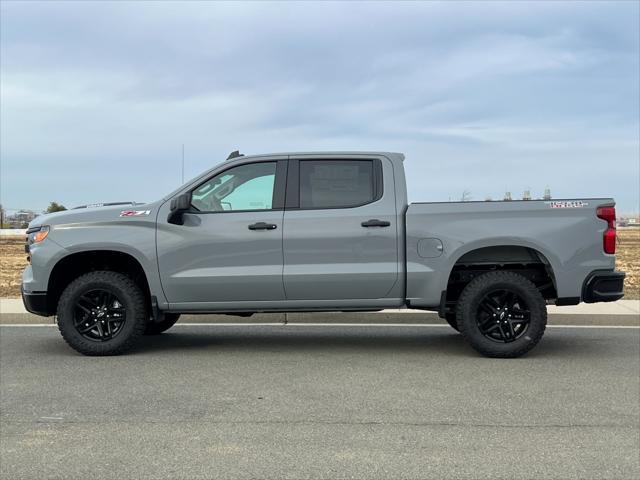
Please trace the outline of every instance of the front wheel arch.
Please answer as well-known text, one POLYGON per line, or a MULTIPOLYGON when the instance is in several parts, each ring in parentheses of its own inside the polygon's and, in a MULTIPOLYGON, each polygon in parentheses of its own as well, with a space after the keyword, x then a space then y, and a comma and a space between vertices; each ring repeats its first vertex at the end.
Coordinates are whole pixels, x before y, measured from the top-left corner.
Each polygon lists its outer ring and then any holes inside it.
POLYGON ((137 284, 144 296, 147 309, 151 309, 151 296, 148 278, 140 262, 130 254, 114 250, 92 250, 73 253, 60 259, 53 268, 49 276, 47 292, 47 308, 52 314, 56 312, 59 300, 66 287, 77 278, 92 271, 111 271, 124 274, 137 284))

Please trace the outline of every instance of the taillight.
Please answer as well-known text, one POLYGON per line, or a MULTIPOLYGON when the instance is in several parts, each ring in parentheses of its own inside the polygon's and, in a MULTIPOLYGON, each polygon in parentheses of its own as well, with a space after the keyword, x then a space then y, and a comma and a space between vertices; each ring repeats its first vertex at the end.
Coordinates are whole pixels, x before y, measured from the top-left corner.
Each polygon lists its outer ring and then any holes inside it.
POLYGON ((616 242, 616 216, 615 207, 598 207, 596 211, 597 217, 606 221, 608 225, 607 229, 604 233, 603 238, 603 249, 606 254, 615 254, 616 242))

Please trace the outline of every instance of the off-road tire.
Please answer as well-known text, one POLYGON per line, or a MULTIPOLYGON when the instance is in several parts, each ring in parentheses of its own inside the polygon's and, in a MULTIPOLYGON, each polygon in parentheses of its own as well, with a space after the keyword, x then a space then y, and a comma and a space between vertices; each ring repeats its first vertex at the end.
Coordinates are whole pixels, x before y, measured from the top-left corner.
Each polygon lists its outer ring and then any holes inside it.
POLYGON ((144 335, 157 335, 162 333, 170 328, 177 322, 180 317, 180 314, 174 313, 165 313, 162 321, 158 322, 153 321, 153 319, 147 323, 144 335))
POLYGON ((546 302, 542 295, 533 283, 523 276, 514 272, 506 271, 494 271, 478 276, 467 285, 458 299, 457 310, 457 319, 459 330, 467 342, 478 352, 488 357, 503 358, 515 358, 523 355, 532 349, 541 339, 545 331, 547 320, 546 302), (527 305, 529 313, 529 326, 520 337, 508 343, 499 343, 488 338, 481 332, 476 316, 481 300, 490 292, 496 290, 505 290, 513 292, 523 300, 527 305))
POLYGON ((148 316, 146 303, 144 295, 138 285, 130 278, 123 274, 111 271, 94 271, 78 277, 67 286, 59 299, 57 311, 57 324, 64 340, 74 349, 80 353, 90 356, 98 356, 119 355, 131 349, 145 330, 148 316), (74 325, 74 311, 77 299, 87 292, 94 290, 106 290, 116 295, 125 310, 126 319, 120 332, 112 338, 104 341, 96 341, 88 340, 80 334, 74 325))

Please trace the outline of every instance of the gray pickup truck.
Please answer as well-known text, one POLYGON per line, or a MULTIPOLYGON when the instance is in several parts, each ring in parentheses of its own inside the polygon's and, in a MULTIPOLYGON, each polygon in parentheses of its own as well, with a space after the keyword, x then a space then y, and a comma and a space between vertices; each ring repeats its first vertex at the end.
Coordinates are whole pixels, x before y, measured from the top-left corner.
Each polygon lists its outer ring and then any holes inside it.
POLYGON ((546 327, 546 304, 566 305, 616 300, 622 297, 624 273, 615 271, 615 206, 613 198, 531 201, 408 203, 402 154, 381 152, 298 153, 243 156, 234 151, 227 160, 154 203, 77 209, 38 217, 28 227, 26 248, 30 261, 23 274, 22 295, 27 311, 44 316, 56 315, 61 334, 71 347, 86 355, 111 355, 125 352, 144 334, 157 334, 171 327, 181 314, 219 313, 249 315, 256 312, 367 311, 404 307, 438 312, 479 352, 490 357, 517 357, 536 346, 546 327))

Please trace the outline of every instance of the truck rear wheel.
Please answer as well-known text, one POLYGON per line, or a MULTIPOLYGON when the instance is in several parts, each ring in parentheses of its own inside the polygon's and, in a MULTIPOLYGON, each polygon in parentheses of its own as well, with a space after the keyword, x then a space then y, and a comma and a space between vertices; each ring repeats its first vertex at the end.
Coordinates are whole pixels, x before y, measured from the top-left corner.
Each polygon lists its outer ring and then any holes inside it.
POLYGON ((147 335, 157 335, 162 333, 170 328, 177 322, 180 317, 180 314, 172 313, 165 313, 163 320, 159 322, 153 321, 148 322, 144 334, 147 335))
POLYGON ((75 350, 85 355, 98 356, 122 354, 132 347, 145 330, 147 317, 147 311, 145 298, 140 288, 132 279, 120 273, 109 271, 95 271, 83 275, 71 282, 62 293, 58 304, 57 319, 58 327, 65 341, 75 350))
POLYGON ((481 275, 470 282, 463 291, 458 301, 457 310, 457 321, 460 332, 475 350, 488 357, 509 358, 519 357, 533 348, 543 336, 547 321, 546 302, 534 284, 525 277, 514 272, 504 271, 495 271, 481 275))

